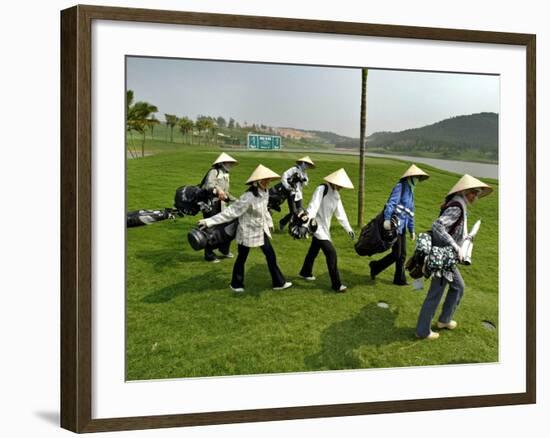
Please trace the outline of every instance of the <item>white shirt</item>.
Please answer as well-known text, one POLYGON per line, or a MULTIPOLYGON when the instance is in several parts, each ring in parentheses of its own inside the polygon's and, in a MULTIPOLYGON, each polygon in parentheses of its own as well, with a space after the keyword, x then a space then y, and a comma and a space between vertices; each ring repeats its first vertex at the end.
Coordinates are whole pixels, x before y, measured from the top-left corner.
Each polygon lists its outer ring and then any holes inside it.
POLYGON ((218 224, 226 223, 238 218, 238 226, 236 236, 237 243, 248 247, 258 247, 264 245, 264 233, 271 239, 270 229, 273 225, 272 218, 267 208, 269 196, 268 191, 259 189, 259 196, 255 196, 252 192, 248 191, 243 194, 238 200, 231 204, 223 211, 210 218, 204 220, 207 227, 211 227, 218 224))
POLYGON ((295 165, 284 172, 281 178, 281 181, 284 187, 289 191, 295 191, 294 200, 298 201, 303 199, 303 187, 307 185, 309 180, 306 171, 299 166, 300 165, 295 165), (304 182, 297 182, 293 188, 289 183, 288 180, 292 178, 296 173, 304 182))
POLYGON ((330 229, 333 214, 347 233, 352 231, 338 191, 334 189, 327 183, 327 194, 323 197, 325 186, 321 185, 315 190, 307 210, 308 217, 315 217, 318 227, 314 235, 318 240, 331 240, 330 229))

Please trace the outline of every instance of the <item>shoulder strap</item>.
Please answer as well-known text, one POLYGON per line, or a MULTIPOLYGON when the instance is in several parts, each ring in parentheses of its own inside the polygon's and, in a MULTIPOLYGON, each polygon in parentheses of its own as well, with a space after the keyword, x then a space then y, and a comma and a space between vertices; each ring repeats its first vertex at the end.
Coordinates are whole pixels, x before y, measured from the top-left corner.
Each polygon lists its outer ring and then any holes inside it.
POLYGON ((323 198, 327 195, 328 191, 328 185, 324 183, 320 185, 323 186, 324 190, 323 188, 323 198))
POLYGON ((216 167, 211 167, 206 173, 203 177, 201 181, 198 186, 198 187, 202 188, 204 185, 206 181, 211 170, 216 170, 217 172, 217 176, 219 173, 219 169, 214 168, 216 167))
POLYGON ((450 201, 452 202, 445 203, 441 208, 440 213, 440 217, 446 209, 452 207, 457 207, 461 210, 461 214, 458 220, 453 223, 448 232, 452 235, 456 230, 459 225, 463 221, 464 211, 463 207, 461 203, 456 201, 450 201))

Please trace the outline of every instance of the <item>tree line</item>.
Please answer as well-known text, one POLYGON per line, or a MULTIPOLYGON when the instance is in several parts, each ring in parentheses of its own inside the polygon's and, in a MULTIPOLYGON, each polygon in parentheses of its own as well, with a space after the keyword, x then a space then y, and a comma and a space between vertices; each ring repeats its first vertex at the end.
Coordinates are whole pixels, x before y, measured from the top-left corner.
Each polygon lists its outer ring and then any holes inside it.
MULTIPOLYGON (((185 116, 180 117, 174 114, 164 113, 164 119, 170 133, 170 142, 174 143, 174 130, 178 130, 182 135, 185 143, 193 144, 195 137, 199 145, 204 140, 217 143, 218 132, 222 129, 237 130, 244 129, 254 132, 262 130, 272 132, 272 128, 265 125, 254 125, 249 126, 244 121, 244 128, 232 116, 227 120, 221 116, 215 117, 203 115, 198 115, 195 121, 185 116)), ((144 101, 134 102, 134 90, 127 90, 126 97, 126 129, 129 139, 127 147, 130 157, 145 156, 145 142, 148 129, 153 137, 155 127, 161 123, 155 116, 159 109, 154 105, 144 101), (137 133, 140 137, 140 144, 141 154, 138 153, 138 148, 133 135, 137 133)))

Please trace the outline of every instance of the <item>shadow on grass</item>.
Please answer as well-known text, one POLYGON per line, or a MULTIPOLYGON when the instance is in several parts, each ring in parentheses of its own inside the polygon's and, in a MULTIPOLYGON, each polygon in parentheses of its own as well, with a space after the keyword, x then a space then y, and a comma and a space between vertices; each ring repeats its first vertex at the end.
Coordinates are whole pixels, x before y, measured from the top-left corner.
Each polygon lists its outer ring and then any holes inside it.
POLYGON ((376 303, 370 303, 361 310, 356 316, 351 319, 334 323, 323 331, 321 335, 321 351, 305 358, 304 363, 308 369, 354 369, 364 367, 364 363, 356 350, 362 346, 379 346, 396 342, 414 339, 414 330, 410 328, 398 328, 394 326, 398 313, 390 309, 379 308, 376 303))
MULTIPOLYGON (((258 262, 248 262, 246 267, 245 265, 245 293, 235 294, 235 298, 243 298, 252 296, 259 299, 261 295, 265 293, 284 293, 287 291, 293 290, 297 285, 293 277, 283 273, 287 281, 293 282, 293 286, 285 291, 273 291, 271 276, 266 263, 264 259, 258 262), (252 265, 248 268, 249 263, 252 265)), ((231 278, 227 278, 227 283, 229 284, 231 278)))
POLYGON ((203 253, 200 251, 195 251, 188 247, 183 248, 179 248, 144 251, 140 251, 136 253, 136 258, 143 260, 152 265, 153 269, 156 271, 161 271, 169 268, 173 268, 186 262, 195 262, 203 260, 203 253))
POLYGON ((219 273, 212 271, 193 277, 187 279, 159 289, 143 297, 142 302, 152 304, 164 303, 170 301, 183 294, 194 293, 202 293, 208 291, 224 289, 229 283, 229 279, 225 279, 223 273, 219 273))

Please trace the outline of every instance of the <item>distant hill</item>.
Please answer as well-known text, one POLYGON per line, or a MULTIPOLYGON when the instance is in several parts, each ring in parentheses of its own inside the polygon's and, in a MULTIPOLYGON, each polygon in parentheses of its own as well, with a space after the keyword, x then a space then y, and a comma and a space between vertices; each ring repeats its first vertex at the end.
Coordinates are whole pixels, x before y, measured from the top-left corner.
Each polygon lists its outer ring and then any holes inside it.
POLYGON ((303 139, 315 141, 321 143, 334 145, 338 143, 350 140, 354 140, 348 137, 336 134, 328 131, 306 130, 298 128, 280 127, 272 128, 275 133, 288 137, 299 140, 303 140, 303 139))
POLYGON ((433 124, 418 128, 395 132, 378 132, 369 136, 367 140, 367 149, 390 153, 412 154, 448 158, 456 158, 466 156, 485 161, 498 161, 498 114, 486 112, 475 114, 452 117, 433 124))

